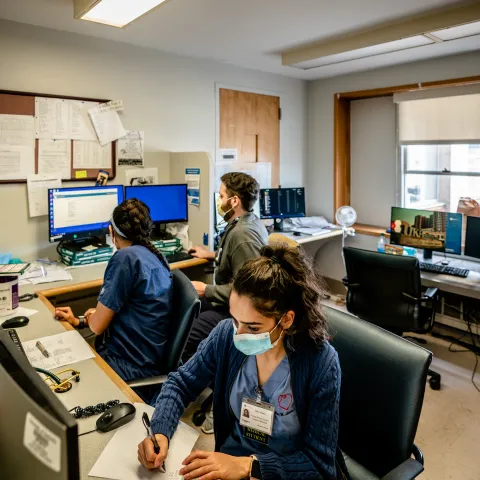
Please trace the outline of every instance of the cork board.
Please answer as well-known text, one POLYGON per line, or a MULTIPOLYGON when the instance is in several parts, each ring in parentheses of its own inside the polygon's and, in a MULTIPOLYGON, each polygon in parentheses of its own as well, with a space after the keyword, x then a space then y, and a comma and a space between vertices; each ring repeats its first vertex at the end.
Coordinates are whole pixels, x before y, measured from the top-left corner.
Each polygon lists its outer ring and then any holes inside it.
MULTIPOLYGON (((0 114, 35 116, 35 97, 42 97, 60 99, 105 103, 109 100, 46 94, 9 91, 0 90, 0 114)), ((71 166, 71 175, 70 179, 63 179, 63 181, 77 181, 96 180, 99 169, 73 169, 73 159, 74 151, 73 140, 70 140, 72 144, 70 164, 71 166), (87 172, 86 177, 76 178, 77 172, 83 172, 87 172)), ((112 143, 112 153, 111 157, 112 161, 111 167, 102 169, 109 172, 109 181, 113 180, 116 175, 116 141, 112 143)), ((38 173, 38 138, 35 141, 35 173, 38 173)), ((0 180, 0 183, 26 183, 26 179, 19 179, 17 180, 0 180)))

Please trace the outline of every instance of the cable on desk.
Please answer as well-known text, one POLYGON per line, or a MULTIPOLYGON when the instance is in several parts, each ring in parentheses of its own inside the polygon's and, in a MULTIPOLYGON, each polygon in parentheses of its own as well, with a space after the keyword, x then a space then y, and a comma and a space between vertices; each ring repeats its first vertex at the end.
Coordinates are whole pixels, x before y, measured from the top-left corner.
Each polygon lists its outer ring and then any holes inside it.
POLYGON ((18 298, 19 302, 25 302, 30 301, 36 298, 38 298, 38 295, 35 293, 30 293, 28 294, 24 294, 19 296, 18 298))
POLYGON ((97 431, 97 429, 95 429, 90 431, 89 431, 79 434, 78 437, 92 433, 97 431))
POLYGON ((84 408, 77 406, 69 410, 69 413, 72 413, 73 417, 77 419, 86 418, 95 415, 103 413, 110 408, 120 403, 120 400, 111 400, 106 403, 100 403, 96 405, 92 406, 88 406, 84 408))

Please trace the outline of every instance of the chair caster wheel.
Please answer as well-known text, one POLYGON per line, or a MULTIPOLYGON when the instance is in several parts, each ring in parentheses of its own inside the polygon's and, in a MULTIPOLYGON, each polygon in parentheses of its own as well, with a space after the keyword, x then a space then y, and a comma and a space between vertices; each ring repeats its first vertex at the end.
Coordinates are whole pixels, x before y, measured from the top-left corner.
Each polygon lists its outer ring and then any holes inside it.
POLYGON ((440 390, 441 387, 440 380, 441 379, 433 377, 429 379, 429 383, 432 390, 440 390))
POLYGON ((200 427, 204 422, 206 417, 205 413, 200 410, 198 411, 196 411, 193 415, 192 420, 195 426, 200 427))

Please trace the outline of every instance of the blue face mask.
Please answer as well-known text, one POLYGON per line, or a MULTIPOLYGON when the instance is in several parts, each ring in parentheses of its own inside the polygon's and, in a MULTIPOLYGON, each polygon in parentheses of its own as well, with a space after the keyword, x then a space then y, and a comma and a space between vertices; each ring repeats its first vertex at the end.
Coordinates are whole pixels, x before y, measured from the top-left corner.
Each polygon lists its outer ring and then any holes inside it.
POLYGON ((282 317, 272 331, 259 334, 237 334, 237 327, 233 323, 234 333, 234 343, 236 348, 241 352, 248 356, 251 355, 259 355, 264 353, 273 348, 279 342, 283 335, 283 330, 278 339, 272 344, 270 339, 270 335, 278 326, 283 317, 282 317))

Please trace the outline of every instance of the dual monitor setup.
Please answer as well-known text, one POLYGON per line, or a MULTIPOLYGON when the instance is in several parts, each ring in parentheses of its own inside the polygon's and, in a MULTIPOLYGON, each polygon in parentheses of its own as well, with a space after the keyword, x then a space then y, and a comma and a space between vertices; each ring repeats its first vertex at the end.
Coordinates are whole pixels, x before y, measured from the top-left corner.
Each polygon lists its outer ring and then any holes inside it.
POLYGON ((475 258, 480 258, 480 217, 469 216, 464 218, 463 214, 457 213, 401 208, 392 206, 390 244, 423 249, 424 253, 424 260, 431 260, 433 251, 458 255, 462 255, 462 244, 464 225, 466 226, 464 255, 475 258))
POLYGON ((157 227, 172 222, 188 222, 187 184, 167 184, 165 185, 82 187, 49 189, 48 198, 49 238, 50 242, 63 241, 79 241, 91 239, 108 233, 108 229, 114 208, 127 199, 136 198, 142 201, 149 207, 152 220, 157 227))

